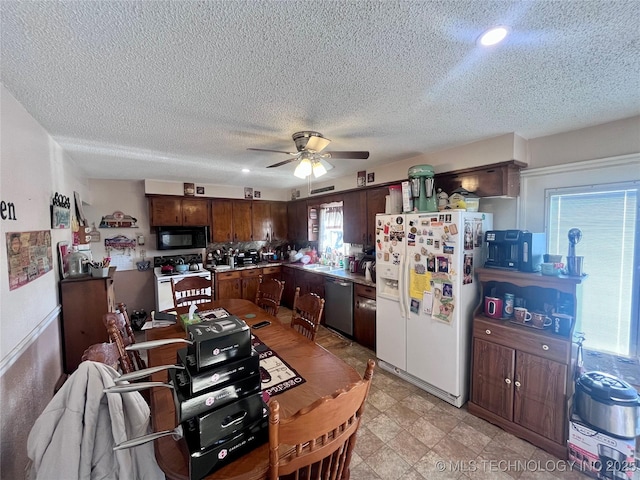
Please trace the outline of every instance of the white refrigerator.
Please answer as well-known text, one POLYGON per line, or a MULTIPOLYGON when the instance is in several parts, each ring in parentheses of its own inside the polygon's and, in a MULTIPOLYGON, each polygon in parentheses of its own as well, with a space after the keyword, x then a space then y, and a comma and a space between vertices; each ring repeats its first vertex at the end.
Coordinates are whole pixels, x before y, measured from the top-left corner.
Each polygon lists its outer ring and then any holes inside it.
POLYGON ((486 256, 486 247, 483 243, 485 231, 492 229, 492 213, 446 210, 432 213, 376 214, 376 349, 380 367, 397 375, 459 408, 468 400, 471 325, 473 310, 479 302, 479 285, 474 274, 474 268, 483 266, 486 256))

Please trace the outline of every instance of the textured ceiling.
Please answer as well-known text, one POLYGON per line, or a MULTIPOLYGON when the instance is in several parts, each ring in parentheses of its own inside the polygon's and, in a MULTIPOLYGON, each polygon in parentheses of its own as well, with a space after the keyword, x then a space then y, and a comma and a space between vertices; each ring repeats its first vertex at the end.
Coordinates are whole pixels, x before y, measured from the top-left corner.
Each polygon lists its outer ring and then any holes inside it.
POLYGON ((330 160, 335 167, 323 180, 425 153, 511 132, 529 139, 633 116, 640 113, 640 1, 381 1, 1 1, 1 81, 91 178, 150 179, 286 188, 306 183, 292 175, 296 163, 268 170, 266 166, 288 158, 285 154, 247 151, 247 147, 295 151, 291 135, 298 130, 317 130, 333 141, 326 150, 369 150, 369 160, 330 160), (483 29, 499 24, 510 26, 511 34, 503 44, 485 50, 474 43, 483 29), (251 168, 251 174, 240 174, 240 167, 251 168))

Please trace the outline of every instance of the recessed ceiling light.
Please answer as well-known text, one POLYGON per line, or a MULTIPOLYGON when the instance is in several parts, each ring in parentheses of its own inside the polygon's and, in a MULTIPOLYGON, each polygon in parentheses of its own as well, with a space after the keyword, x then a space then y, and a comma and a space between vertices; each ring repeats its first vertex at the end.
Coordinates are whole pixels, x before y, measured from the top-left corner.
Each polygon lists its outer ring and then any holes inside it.
POLYGON ((244 173, 248 173, 251 171, 247 168, 243 168, 241 171, 244 173))
POLYGON ((491 46, 496 44, 502 41, 506 37, 508 33, 508 29, 505 27, 496 27, 486 31, 480 36, 478 41, 481 45, 486 46, 491 46))

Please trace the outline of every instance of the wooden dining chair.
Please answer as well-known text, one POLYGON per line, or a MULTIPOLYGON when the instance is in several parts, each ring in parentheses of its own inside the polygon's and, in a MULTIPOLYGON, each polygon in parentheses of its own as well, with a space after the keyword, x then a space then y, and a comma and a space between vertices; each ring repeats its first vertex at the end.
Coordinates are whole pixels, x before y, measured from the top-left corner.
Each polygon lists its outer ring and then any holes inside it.
POLYGON ((285 282, 272 278, 264 279, 262 275, 260 275, 259 280, 260 281, 256 295, 255 304, 273 316, 277 316, 280 306, 280 304, 284 288, 285 282))
POLYGON ((177 280, 172 278, 171 282, 175 308, 182 306, 187 306, 193 304, 207 303, 213 301, 213 290, 212 281, 202 277, 194 276, 177 280))
POLYGON ((325 300, 321 298, 315 293, 308 293, 300 296, 300 287, 296 287, 291 321, 290 326, 295 330, 311 340, 315 341, 323 311, 325 300))
MULTIPOLYGON (((117 303, 117 311, 123 315, 125 322, 125 338, 126 346, 136 342, 135 336, 127 309, 126 304, 122 303, 117 303)), ((138 351, 131 352, 135 363, 135 368, 139 370, 146 368, 146 364, 140 355, 138 351)))
POLYGON ((86 349, 85 350, 81 358, 82 361, 92 361, 102 363, 110 366, 116 370, 118 370, 120 366, 120 356, 117 347, 115 343, 104 342, 104 343, 93 344, 86 349))
POLYGON ((361 422, 365 403, 370 387, 375 364, 374 360, 369 358, 363 379, 329 396, 323 397, 287 418, 280 418, 280 406, 276 398, 269 401, 269 480, 275 480, 283 476, 289 475, 310 480, 340 480, 349 478, 349 466, 356 440, 356 434, 361 422))
POLYGON ((123 314, 118 312, 109 312, 103 316, 103 322, 106 328, 111 343, 115 344, 119 359, 119 363, 122 373, 129 373, 135 371, 137 363, 132 352, 126 350, 126 346, 135 343, 135 338, 130 338, 126 331, 126 323, 123 314))

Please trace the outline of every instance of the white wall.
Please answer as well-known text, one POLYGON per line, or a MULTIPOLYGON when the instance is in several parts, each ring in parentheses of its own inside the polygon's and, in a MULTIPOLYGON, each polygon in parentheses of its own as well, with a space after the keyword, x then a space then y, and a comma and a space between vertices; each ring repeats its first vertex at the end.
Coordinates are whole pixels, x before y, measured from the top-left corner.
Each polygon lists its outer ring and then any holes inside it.
MULTIPOLYGON (((2 246, 0 250, 0 314, 0 357, 4 363, 7 357, 58 306, 57 282, 59 273, 55 246, 53 254, 54 269, 33 281, 13 291, 9 291, 7 251, 4 245, 6 233, 40 230, 49 230, 51 226, 50 206, 54 193, 58 192, 73 199, 74 191, 86 192, 86 183, 80 178, 76 177, 72 162, 64 156, 60 148, 47 133, 4 87, 0 84, 0 131, 2 141, 0 145, 1 199, 15 204, 17 220, 2 220, 0 225, 2 246)), ((63 240, 71 241, 71 229, 61 230, 52 230, 52 246, 63 240)))
MULTIPOLYGON (((0 240, 3 244, 0 248, 0 403, 3 412, 0 417, 2 478, 23 478, 27 461, 27 438, 33 424, 52 397, 55 385, 62 372, 60 329, 60 307, 58 303, 58 281, 59 275, 57 254, 52 251, 53 269, 35 280, 15 290, 9 291, 6 233, 47 230, 51 228, 50 205, 55 192, 73 198, 74 190, 86 195, 86 182, 76 176, 76 168, 47 133, 1 84, 0 87, 0 200, 15 203, 16 220, 0 220, 0 240)), ((52 231, 52 244, 71 240, 71 229, 52 231)))
POLYGON ((521 190, 518 228, 526 229, 536 232, 544 232, 545 210, 545 190, 551 188, 579 186, 622 182, 640 179, 640 116, 587 128, 529 140, 529 168, 521 173, 521 190))

